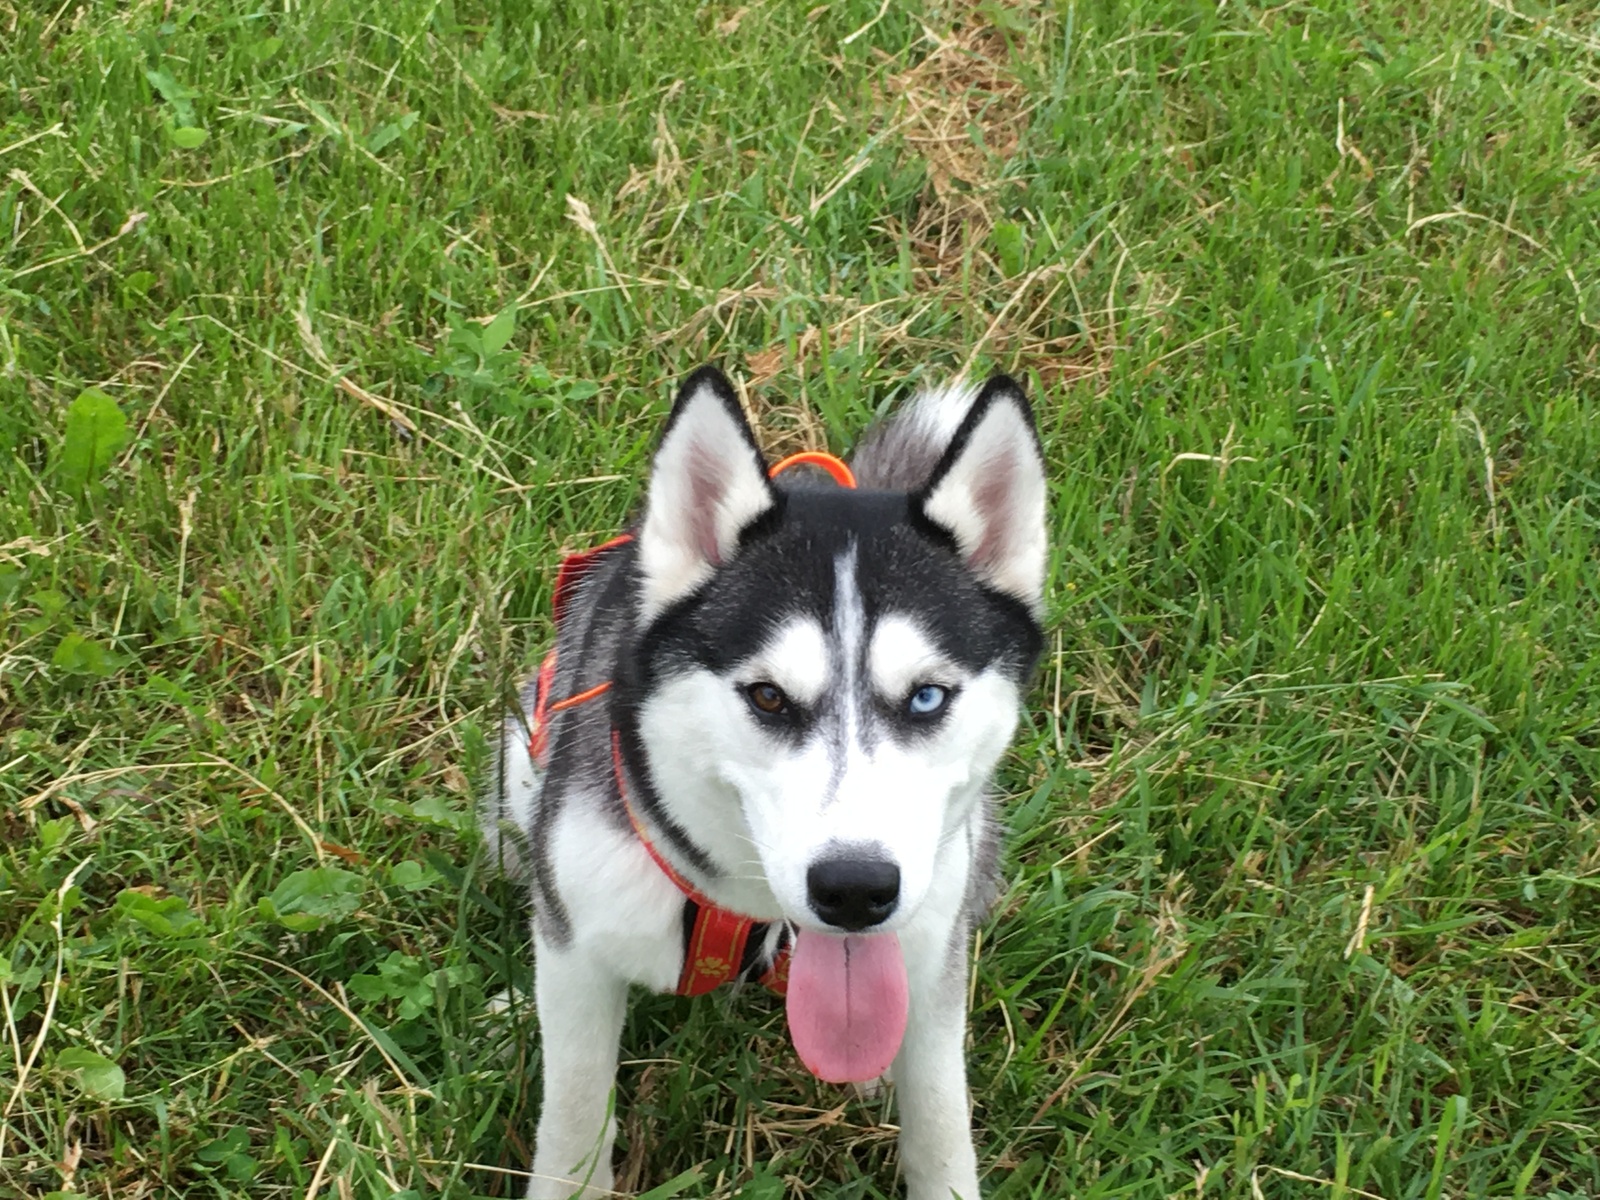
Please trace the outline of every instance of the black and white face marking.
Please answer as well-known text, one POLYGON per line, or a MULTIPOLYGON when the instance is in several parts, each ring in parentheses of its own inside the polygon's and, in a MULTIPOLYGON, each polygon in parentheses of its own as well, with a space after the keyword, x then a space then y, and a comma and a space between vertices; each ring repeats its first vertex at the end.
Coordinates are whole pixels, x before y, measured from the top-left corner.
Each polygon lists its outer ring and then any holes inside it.
POLYGON ((928 488, 918 495, 821 487, 773 488, 749 477, 754 444, 723 427, 738 411, 709 386, 697 401, 687 386, 659 453, 640 541, 641 609, 647 623, 639 648, 641 677, 621 682, 623 711, 634 712, 653 787, 668 815, 721 870, 712 895, 750 915, 787 918, 807 928, 896 929, 916 911, 933 885, 941 845, 961 831, 1015 728, 1024 683, 1041 646, 1035 615, 1044 568, 1043 473, 1028 409, 1013 385, 992 383, 979 394, 928 488), (700 447, 727 452, 712 470, 674 444, 674 431, 693 431, 700 447), (678 513, 668 505, 701 504, 699 513, 678 513), (730 513, 753 514, 739 526, 730 513))

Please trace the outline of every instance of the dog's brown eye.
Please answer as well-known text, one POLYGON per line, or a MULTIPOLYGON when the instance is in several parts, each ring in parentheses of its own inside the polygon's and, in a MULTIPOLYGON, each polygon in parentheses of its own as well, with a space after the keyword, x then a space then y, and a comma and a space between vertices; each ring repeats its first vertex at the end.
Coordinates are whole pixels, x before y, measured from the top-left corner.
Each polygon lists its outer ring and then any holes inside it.
POLYGON ((753 707, 762 714, 773 716, 785 713, 789 707, 788 698, 775 684, 763 681, 749 686, 746 690, 746 694, 753 707))

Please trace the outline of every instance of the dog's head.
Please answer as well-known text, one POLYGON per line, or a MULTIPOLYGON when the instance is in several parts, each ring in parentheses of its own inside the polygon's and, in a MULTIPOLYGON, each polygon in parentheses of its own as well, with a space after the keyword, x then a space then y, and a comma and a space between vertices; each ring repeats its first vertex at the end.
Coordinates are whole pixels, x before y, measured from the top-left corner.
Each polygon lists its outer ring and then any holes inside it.
POLYGON ((943 413, 908 410, 902 451, 918 436, 938 441, 923 456, 936 464, 914 491, 852 490, 829 483, 773 481, 727 379, 707 367, 685 382, 659 445, 638 537, 638 639, 627 694, 650 786, 666 815, 722 873, 718 892, 747 910, 820 930, 896 929, 928 896, 943 842, 961 833, 1015 727, 1023 688, 1042 647, 1038 617, 1047 556, 1045 476, 1030 406, 1015 382, 998 376, 974 391, 942 395, 943 413))

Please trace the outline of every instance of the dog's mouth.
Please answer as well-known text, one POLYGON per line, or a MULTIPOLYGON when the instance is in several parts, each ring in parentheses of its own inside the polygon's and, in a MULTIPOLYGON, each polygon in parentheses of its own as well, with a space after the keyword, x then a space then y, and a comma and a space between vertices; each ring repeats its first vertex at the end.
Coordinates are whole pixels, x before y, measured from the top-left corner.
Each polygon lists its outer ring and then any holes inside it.
POLYGON ((894 933, 836 935, 804 929, 797 933, 789 969, 787 992, 787 1017, 792 1039, 803 1064, 821 1080, 833 1083, 864 1082, 882 1075, 892 1063, 904 1037, 908 1011, 908 981, 899 939, 894 933))

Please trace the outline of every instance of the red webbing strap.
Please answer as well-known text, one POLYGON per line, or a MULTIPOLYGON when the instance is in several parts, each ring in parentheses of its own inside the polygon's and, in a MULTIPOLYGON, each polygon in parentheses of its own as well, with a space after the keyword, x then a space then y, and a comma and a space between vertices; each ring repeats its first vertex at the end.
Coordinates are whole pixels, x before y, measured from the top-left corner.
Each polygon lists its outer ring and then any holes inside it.
POLYGON ((556 651, 553 647, 543 659, 536 678, 534 708, 529 720, 528 749, 531 758, 542 769, 548 766, 548 722, 550 713, 549 694, 556 667, 556 651))
POLYGON ((693 925, 685 950, 684 961, 677 988, 677 995, 703 996, 737 977, 754 921, 724 909, 697 905, 693 925))
POLYGON ((778 995, 786 995, 792 947, 787 941, 781 945, 770 966, 760 979, 762 985, 778 995))
POLYGON ((605 551, 632 541, 632 534, 623 534, 595 547, 565 556, 559 565, 552 595, 552 612, 554 623, 559 626, 574 590, 581 580, 592 568, 595 562, 605 551))

